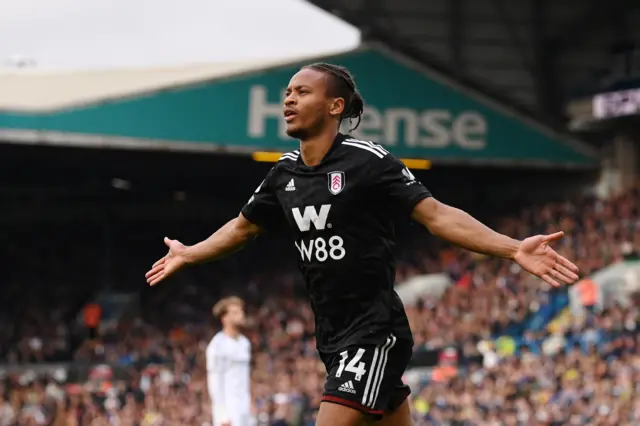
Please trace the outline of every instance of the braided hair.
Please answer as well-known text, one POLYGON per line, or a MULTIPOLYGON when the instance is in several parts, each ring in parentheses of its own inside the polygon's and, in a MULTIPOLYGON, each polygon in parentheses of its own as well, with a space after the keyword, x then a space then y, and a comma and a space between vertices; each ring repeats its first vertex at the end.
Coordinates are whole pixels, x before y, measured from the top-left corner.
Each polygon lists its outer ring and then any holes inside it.
POLYGON ((364 108, 364 101, 360 94, 357 90, 354 79, 348 70, 341 66, 325 63, 316 63, 303 67, 324 73, 329 77, 328 94, 333 97, 342 97, 345 101, 345 106, 340 118, 340 124, 343 120, 347 119, 351 125, 350 131, 356 130, 360 123, 364 108), (351 121, 355 119, 355 126, 351 121))

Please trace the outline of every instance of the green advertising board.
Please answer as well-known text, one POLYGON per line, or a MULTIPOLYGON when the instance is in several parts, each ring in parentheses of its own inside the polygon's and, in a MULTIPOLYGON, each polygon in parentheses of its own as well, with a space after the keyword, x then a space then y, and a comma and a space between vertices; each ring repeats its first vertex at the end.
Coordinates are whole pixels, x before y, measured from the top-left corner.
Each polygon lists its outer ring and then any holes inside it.
MULTIPOLYGON (((356 137, 381 143, 398 156, 412 158, 425 158, 435 162, 524 164, 592 166, 597 164, 597 158, 583 144, 568 141, 540 125, 513 114, 507 109, 471 94, 431 73, 378 48, 365 48, 321 60, 345 65, 354 74, 367 106, 360 128, 352 134, 356 137)), ((257 150, 272 150, 281 151, 295 149, 298 142, 285 136, 282 103, 284 89, 301 64, 288 65, 140 95, 134 98, 122 99, 60 111, 41 113, 0 113, 0 129, 25 134, 36 131, 38 135, 56 134, 61 143, 64 138, 96 140, 107 146, 116 142, 134 147, 159 147, 246 152, 257 150)))

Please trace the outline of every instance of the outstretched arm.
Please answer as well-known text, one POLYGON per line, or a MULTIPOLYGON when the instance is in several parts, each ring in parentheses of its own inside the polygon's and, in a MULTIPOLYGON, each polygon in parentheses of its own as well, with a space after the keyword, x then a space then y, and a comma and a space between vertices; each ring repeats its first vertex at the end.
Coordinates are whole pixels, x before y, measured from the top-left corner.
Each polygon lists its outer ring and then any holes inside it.
POLYGON ((165 237, 164 241, 170 250, 166 255, 153 264, 152 268, 145 275, 148 284, 153 286, 176 272, 185 266, 204 262, 219 259, 242 248, 246 242, 262 232, 260 227, 250 222, 240 213, 238 217, 230 221, 205 240, 192 246, 186 246, 179 241, 170 239, 165 237))
POLYGON ((546 235, 538 235, 519 241, 496 232, 484 225, 462 210, 444 204, 433 198, 431 194, 402 163, 387 153, 372 168, 370 178, 376 191, 381 197, 380 203, 385 206, 390 205, 396 207, 402 215, 411 212, 412 218, 427 227, 432 234, 469 250, 515 261, 525 270, 541 278, 553 286, 558 286, 562 283, 569 284, 577 280, 578 267, 554 251, 548 244, 563 237, 562 232, 546 235))
POLYGON ((426 226, 431 233, 443 239, 467 249, 480 253, 512 260, 516 262, 527 271, 541 278, 551 285, 570 284, 578 279, 578 269, 576 265, 554 251, 548 244, 563 237, 564 233, 560 232, 548 235, 538 235, 519 241, 492 230, 462 210, 449 206, 431 197, 422 200, 415 207, 412 214, 413 219, 426 226))
POLYGON ((269 180, 275 170, 272 169, 247 202, 238 217, 230 221, 205 240, 192 246, 186 246, 180 242, 165 237, 164 241, 169 249, 167 255, 154 263, 152 267, 146 274, 146 279, 149 285, 153 286, 187 265, 219 259, 240 249, 251 239, 261 233, 263 229, 275 229, 282 221, 282 210, 269 180))
POLYGON ((520 246, 520 241, 514 239, 494 231, 462 210, 444 204, 431 197, 423 200, 417 204, 412 213, 412 218, 427 227, 432 234, 469 250, 479 253, 513 260, 520 246))
POLYGON ((186 247, 184 254, 185 260, 187 264, 196 264, 219 259, 239 250, 250 240, 254 238, 262 232, 260 227, 250 222, 240 213, 237 217, 231 220, 206 239, 192 246, 186 247))

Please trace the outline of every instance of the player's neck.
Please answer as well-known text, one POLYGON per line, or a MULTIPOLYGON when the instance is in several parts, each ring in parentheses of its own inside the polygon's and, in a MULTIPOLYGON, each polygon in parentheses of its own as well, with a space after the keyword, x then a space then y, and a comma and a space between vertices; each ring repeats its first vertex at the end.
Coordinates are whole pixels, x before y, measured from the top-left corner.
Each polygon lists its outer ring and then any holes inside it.
POLYGON ((223 327, 222 332, 228 336, 233 338, 236 339, 240 336, 240 333, 238 329, 231 327, 223 327))
POLYGON ((300 145, 301 158, 306 166, 315 166, 319 164, 331 148, 338 132, 333 128, 327 128, 326 130, 312 137, 301 140, 300 145))

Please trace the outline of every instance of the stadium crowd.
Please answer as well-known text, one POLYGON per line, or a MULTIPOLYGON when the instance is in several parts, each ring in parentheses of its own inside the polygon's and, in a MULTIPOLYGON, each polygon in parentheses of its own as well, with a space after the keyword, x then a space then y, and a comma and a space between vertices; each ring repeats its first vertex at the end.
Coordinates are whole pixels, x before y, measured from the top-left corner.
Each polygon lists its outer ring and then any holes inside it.
MULTIPOLYGON (((608 301, 603 311, 590 311, 582 317, 565 313, 556 328, 495 340, 504 331, 526 320, 563 290, 552 290, 511 264, 446 247, 434 255, 432 250, 419 251, 404 257, 398 269, 398 283, 418 274, 447 272, 454 282, 440 298, 425 297, 414 306, 406 306, 414 336, 416 353, 451 346, 461 347, 460 367, 449 377, 419 381, 411 398, 417 425, 559 425, 563 424, 626 425, 640 424, 640 337, 637 332, 640 304, 623 307, 608 301)), ((219 294, 202 289, 196 273, 184 279, 184 285, 165 284, 157 291, 144 293, 138 315, 90 340, 76 324, 74 313, 79 309, 66 292, 77 287, 60 285, 53 291, 44 283, 32 293, 18 290, 30 277, 9 277, 16 294, 5 293, 5 303, 12 308, 1 312, 0 351, 7 366, 27 362, 73 361, 73 365, 108 364, 113 368, 93 368, 85 381, 75 382, 63 374, 38 375, 33 371, 7 372, 0 386, 0 426, 26 425, 129 425, 162 426, 211 424, 211 409, 205 381, 204 348, 217 329, 209 311, 219 294)), ((226 268, 224 274, 235 274, 224 293, 233 291, 247 300, 247 334, 253 345, 252 393, 256 424, 274 426, 311 426, 320 401, 325 371, 315 351, 313 316, 294 270, 273 270, 259 277, 247 276, 244 257, 226 268)), ((525 209, 517 216, 492 225, 502 232, 519 237, 562 229, 568 234, 557 246, 558 252, 576 261, 585 276, 640 251, 640 189, 628 193, 607 201, 592 198, 525 209)), ((22 248, 16 247, 4 257, 10 260, 22 248)), ((86 259, 70 257, 68 262, 87 263, 86 259)), ((32 258, 35 264, 48 254, 32 258)))

